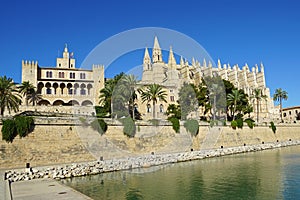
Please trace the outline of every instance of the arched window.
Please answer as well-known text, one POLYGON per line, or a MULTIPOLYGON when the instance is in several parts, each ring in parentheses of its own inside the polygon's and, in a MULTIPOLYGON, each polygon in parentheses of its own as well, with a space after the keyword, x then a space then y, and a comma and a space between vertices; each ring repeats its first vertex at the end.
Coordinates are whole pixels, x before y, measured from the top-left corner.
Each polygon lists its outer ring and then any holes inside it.
POLYGON ((75 74, 76 73, 72 72, 70 74, 70 79, 75 79, 75 74))
POLYGON ((147 113, 150 113, 151 111, 151 105, 149 104, 147 104, 147 113))
POLYGON ((80 73, 80 79, 86 79, 85 73, 80 73))
POLYGON ((52 78, 52 71, 46 71, 46 77, 48 78, 52 78))
POLYGON ((161 103, 159 109, 160 109, 160 113, 163 113, 164 111, 164 107, 161 103))
POLYGON ((51 88, 47 88, 46 90, 46 94, 51 94, 51 88))

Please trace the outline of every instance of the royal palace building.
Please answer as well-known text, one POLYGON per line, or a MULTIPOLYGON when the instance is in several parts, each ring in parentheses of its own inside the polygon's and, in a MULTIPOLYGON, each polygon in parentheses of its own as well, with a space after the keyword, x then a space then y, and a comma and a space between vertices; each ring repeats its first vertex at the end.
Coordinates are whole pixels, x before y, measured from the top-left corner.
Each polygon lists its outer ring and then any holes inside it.
POLYGON ((22 82, 28 81, 36 87, 38 93, 41 94, 42 100, 38 102, 38 105, 45 106, 72 106, 70 105, 79 106, 92 106, 99 105, 99 92, 104 86, 104 67, 99 65, 93 65, 91 70, 76 68, 76 63, 72 53, 69 53, 67 46, 65 46, 62 57, 56 59, 56 67, 40 67, 37 61, 22 61, 22 82))

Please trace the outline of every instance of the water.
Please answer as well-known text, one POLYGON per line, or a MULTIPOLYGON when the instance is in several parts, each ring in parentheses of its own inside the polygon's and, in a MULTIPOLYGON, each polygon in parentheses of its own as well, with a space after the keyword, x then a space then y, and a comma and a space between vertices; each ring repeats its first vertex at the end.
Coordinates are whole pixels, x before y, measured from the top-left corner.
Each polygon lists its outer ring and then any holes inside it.
POLYGON ((235 155, 201 160, 167 165, 142 169, 127 171, 108 173, 84 177, 80 177, 63 180, 63 183, 87 195, 94 199, 165 199, 206 199, 204 200, 214 199, 300 199, 300 146, 290 147, 259 152, 235 155))

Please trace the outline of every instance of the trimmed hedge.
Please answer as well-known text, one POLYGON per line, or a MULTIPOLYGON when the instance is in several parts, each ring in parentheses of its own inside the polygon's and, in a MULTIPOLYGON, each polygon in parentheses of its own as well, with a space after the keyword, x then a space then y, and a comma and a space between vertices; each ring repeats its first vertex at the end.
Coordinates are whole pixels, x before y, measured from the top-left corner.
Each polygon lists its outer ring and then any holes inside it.
POLYGON ((171 116, 173 117, 169 117, 168 120, 169 121, 172 123, 173 130, 177 133, 179 133, 180 129, 180 125, 179 120, 178 118, 171 116))
POLYGON ((237 121, 233 120, 232 122, 231 120, 231 127, 235 130, 238 125, 237 121))
POLYGON ((270 127, 275 135, 276 132, 276 127, 274 123, 275 122, 270 122, 270 127))
POLYGON ((131 117, 128 117, 124 118, 118 120, 123 124, 124 127, 123 128, 123 133, 127 136, 131 138, 135 136, 136 132, 136 127, 135 123, 131 117))
POLYGON ((192 136, 196 136, 198 134, 199 130, 199 125, 197 120, 193 119, 188 119, 184 124, 185 129, 190 133, 191 133, 192 136))
POLYGON ((159 126, 159 124, 160 120, 156 119, 153 119, 149 120, 152 124, 154 126, 159 126))
POLYGON ((237 120, 236 118, 237 126, 238 128, 242 129, 243 127, 243 119, 242 118, 238 118, 237 120))
POLYGON ((107 131, 107 127, 108 127, 106 122, 102 119, 95 119, 95 120, 91 122, 91 125, 92 129, 93 129, 97 131, 102 135, 107 131))
POLYGON ((255 125, 255 121, 253 119, 249 118, 245 119, 244 122, 246 122, 249 128, 252 129, 253 129, 254 125, 255 125))

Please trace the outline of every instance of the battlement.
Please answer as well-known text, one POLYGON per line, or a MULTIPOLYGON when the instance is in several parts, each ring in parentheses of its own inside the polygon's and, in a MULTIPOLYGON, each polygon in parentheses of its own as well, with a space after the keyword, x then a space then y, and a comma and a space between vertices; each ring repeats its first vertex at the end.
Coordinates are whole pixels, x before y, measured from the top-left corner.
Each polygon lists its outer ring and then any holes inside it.
POLYGON ((24 61, 23 59, 22 62, 22 66, 30 66, 37 67, 38 66, 38 62, 36 61, 32 61, 28 60, 30 61, 26 60, 24 61))
POLYGON ((104 65, 97 64, 93 64, 92 67, 94 69, 104 69, 104 65))

